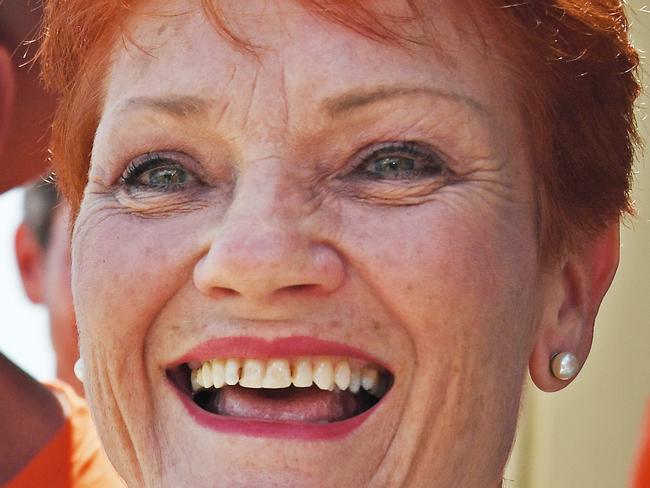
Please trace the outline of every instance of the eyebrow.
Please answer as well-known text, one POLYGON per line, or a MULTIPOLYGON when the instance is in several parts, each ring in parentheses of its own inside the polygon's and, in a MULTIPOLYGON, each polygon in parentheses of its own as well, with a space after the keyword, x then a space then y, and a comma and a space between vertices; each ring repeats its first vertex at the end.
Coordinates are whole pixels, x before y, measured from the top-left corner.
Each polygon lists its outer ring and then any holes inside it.
POLYGON ((473 110, 484 115, 489 115, 487 108, 476 100, 470 97, 456 93, 439 90, 428 87, 413 87, 396 86, 392 87, 384 87, 368 91, 362 90, 327 99, 323 102, 323 110, 333 118, 344 115, 354 110, 369 106, 373 104, 399 98, 423 96, 434 98, 443 98, 453 101, 463 103, 473 110))
MULTIPOLYGON (((326 99, 321 106, 323 111, 333 118, 340 117, 352 111, 378 103, 400 98, 424 96, 432 98, 442 98, 461 103, 483 115, 489 115, 487 108, 473 98, 456 93, 439 90, 428 87, 412 87, 397 86, 393 87, 382 87, 371 90, 359 90, 326 99)), ((179 95, 173 95, 164 97, 148 97, 144 96, 129 98, 120 107, 119 112, 125 112, 144 109, 152 110, 170 115, 176 118, 185 118, 206 113, 212 104, 202 97, 179 95)))
POLYGON ((125 112, 144 109, 151 110, 167 114, 177 118, 185 118, 206 113, 210 107, 210 103, 206 99, 193 96, 184 96, 174 95, 176 96, 156 97, 136 97, 127 99, 120 108, 118 112, 125 112))

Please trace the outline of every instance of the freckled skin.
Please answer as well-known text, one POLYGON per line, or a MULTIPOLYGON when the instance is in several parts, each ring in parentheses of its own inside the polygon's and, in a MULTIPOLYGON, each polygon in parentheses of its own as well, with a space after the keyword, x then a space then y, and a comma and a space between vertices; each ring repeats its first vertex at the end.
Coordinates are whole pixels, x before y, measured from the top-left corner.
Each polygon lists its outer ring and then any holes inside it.
POLYGON ((523 141, 523 128, 505 81, 491 69, 490 56, 458 36, 442 10, 433 17, 439 42, 448 47, 453 63, 443 61, 432 49, 422 45, 408 50, 371 41, 285 2, 247 1, 242 29, 253 44, 262 47, 258 59, 234 49, 212 29, 194 2, 148 2, 129 19, 134 39, 154 56, 119 41, 108 77, 106 98, 93 149, 90 176, 73 237, 73 285, 82 353, 89 373, 88 394, 107 453, 132 486, 332 486, 421 486, 482 488, 498 486, 514 433, 522 383, 540 314, 540 289, 531 166, 523 141), (299 334, 352 344, 382 359, 395 374, 395 385, 379 410, 349 437, 333 442, 308 442, 233 436, 206 430, 191 419, 165 380, 164 368, 199 343, 219 336, 250 335, 271 338, 299 334), (363 148, 392 141, 419 141, 442 152, 453 176, 383 182, 350 175, 363 148), (197 180, 178 190, 163 193, 123 187, 119 180, 131 160, 150 151, 180 151, 187 156, 184 163, 197 180), (397 86, 421 86, 453 97, 412 92, 334 114, 324 112, 323 102, 349 92, 397 86), (205 109, 185 118, 155 112, 150 109, 122 110, 128 98, 189 96, 205 99, 205 109), (140 15, 154 10, 187 11, 179 17, 140 15), (483 108, 461 101, 468 96, 483 108))

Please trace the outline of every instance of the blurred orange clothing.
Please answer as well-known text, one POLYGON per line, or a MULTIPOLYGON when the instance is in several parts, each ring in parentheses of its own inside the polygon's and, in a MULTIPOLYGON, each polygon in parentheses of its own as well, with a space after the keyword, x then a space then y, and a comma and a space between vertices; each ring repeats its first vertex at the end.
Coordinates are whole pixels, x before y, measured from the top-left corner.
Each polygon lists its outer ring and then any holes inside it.
POLYGON ((650 403, 649 401, 646 414, 639 453, 633 480, 632 488, 650 488, 650 403))
POLYGON ((45 385, 56 395, 62 405, 66 421, 59 431, 27 466, 7 484, 5 488, 29 488, 40 487, 57 488, 126 487, 124 483, 115 472, 104 452, 92 422, 86 402, 76 394, 70 386, 60 382, 56 382, 45 385))

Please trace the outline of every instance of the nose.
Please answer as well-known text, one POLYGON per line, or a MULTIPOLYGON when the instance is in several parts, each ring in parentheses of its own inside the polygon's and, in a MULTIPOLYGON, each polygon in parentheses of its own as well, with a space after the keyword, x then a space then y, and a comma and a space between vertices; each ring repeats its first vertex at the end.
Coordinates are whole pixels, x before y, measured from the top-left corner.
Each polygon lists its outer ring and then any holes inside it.
POLYGON ((314 216, 304 216, 300 204, 271 190, 271 195, 264 195, 253 188, 250 192, 240 192, 221 222, 213 231, 208 251, 199 260, 195 266, 193 277, 195 285, 202 293, 214 298, 238 296, 257 301, 264 301, 284 295, 294 296, 298 293, 311 295, 328 294, 339 288, 344 278, 345 269, 342 258, 331 243, 309 230, 320 227, 305 222, 314 216))

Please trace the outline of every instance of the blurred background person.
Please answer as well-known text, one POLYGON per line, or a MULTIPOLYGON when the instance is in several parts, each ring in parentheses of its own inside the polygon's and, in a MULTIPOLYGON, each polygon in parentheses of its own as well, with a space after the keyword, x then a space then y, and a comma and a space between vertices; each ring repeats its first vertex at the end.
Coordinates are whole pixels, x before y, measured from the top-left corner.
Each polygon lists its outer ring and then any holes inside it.
POLYGON ((49 318, 51 342, 56 356, 56 377, 73 387, 79 395, 83 396, 83 385, 74 374, 74 364, 78 358, 77 336, 70 284, 70 237, 69 206, 60 200, 55 185, 45 181, 40 181, 27 188, 24 198, 24 220, 17 230, 15 240, 16 260, 26 294, 32 302, 45 305, 49 318))

